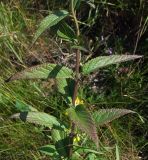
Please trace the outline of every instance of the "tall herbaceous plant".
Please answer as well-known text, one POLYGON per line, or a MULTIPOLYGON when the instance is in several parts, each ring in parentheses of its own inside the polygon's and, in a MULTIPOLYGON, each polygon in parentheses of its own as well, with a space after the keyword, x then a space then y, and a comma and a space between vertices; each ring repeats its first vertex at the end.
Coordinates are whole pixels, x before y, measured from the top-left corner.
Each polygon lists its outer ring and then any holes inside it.
MULTIPOLYGON (((77 18, 77 10, 80 6, 81 0, 71 0, 69 3, 69 11, 65 10, 60 10, 51 13, 46 17, 42 20, 34 36, 33 40, 33 44, 37 41, 38 37, 46 30, 52 27, 56 27, 57 29, 56 33, 63 41, 67 41, 76 55, 75 66, 74 70, 65 66, 56 64, 50 63, 43 64, 28 68, 20 72, 15 74, 7 80, 9 81, 27 79, 31 80, 34 79, 55 79, 57 87, 57 91, 61 93, 61 95, 64 100, 67 107, 66 111, 62 113, 70 119, 68 125, 53 115, 48 114, 37 110, 32 108, 27 112, 23 112, 14 114, 11 118, 19 118, 24 121, 48 127, 51 131, 51 136, 53 143, 47 145, 40 148, 40 151, 48 155, 54 159, 59 159, 63 158, 67 159, 83 159, 82 150, 87 154, 91 153, 96 154, 102 154, 100 150, 99 143, 99 138, 97 132, 98 128, 102 125, 107 123, 126 114, 135 112, 125 109, 98 109, 93 111, 89 111, 85 104, 85 99, 83 102, 78 96, 80 85, 80 80, 84 77, 90 76, 90 74, 110 65, 141 58, 141 56, 137 55, 120 55, 100 56, 82 63, 81 60, 81 52, 85 52, 85 49, 82 45, 81 32, 80 34, 79 24, 81 23, 77 18), (96 150, 84 147, 86 146, 79 146, 77 142, 80 138, 77 133, 80 130, 94 142, 96 150), (72 28, 67 22, 68 19, 71 19, 74 24, 75 28, 72 28)), ((116 150, 118 151, 117 145, 116 150)))

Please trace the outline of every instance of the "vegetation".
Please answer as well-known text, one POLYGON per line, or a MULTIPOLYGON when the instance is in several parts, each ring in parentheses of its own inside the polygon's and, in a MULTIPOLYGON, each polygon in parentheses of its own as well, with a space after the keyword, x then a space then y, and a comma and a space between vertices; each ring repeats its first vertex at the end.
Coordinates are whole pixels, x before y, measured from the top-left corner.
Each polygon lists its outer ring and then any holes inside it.
POLYGON ((147 159, 147 126, 146 122, 147 118, 147 85, 146 81, 147 65, 146 60, 147 40, 146 36, 148 21, 146 13, 146 1, 129 2, 119 1, 115 2, 105 1, 85 1, 81 0, 61 1, 31 1, 22 3, 18 0, 14 1, 1 2, 0 9, 1 53, 0 68, 0 134, 1 138, 0 143, 0 159, 87 159, 112 160, 141 159, 147 159), (113 120, 127 114, 129 114, 118 120, 113 120), (35 24, 39 24, 37 28, 35 24))

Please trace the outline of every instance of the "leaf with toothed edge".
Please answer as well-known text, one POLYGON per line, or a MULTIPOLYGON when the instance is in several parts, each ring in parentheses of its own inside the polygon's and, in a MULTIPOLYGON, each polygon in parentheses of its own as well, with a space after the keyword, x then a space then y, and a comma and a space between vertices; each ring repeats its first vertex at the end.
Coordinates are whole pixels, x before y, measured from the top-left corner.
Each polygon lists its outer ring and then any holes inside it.
POLYGON ((98 139, 97 132, 95 124, 91 115, 86 109, 83 105, 78 105, 74 108, 76 109, 73 108, 70 108, 65 111, 68 113, 68 114, 71 120, 83 131, 90 136, 91 139, 93 140, 97 147, 98 149, 98 139))
POLYGON ((5 82, 7 82, 15 80, 24 79, 40 79, 57 78, 61 79, 66 78, 72 78, 72 73, 74 72, 70 69, 66 67, 54 64, 49 63, 45 63, 45 64, 38 65, 33 67, 28 68, 22 71, 17 73, 11 77, 5 82))
POLYGON ((84 72, 81 72, 85 75, 89 74, 90 73, 98 70, 99 69, 110 65, 119 63, 128 61, 140 58, 143 56, 135 55, 112 55, 110 56, 100 56, 96 58, 90 60, 83 65, 82 70, 84 72))
POLYGON ((60 126, 60 124, 57 120, 56 117, 53 116, 45 113, 43 112, 20 112, 22 113, 17 113, 11 116, 10 118, 15 119, 19 119, 25 122, 27 122, 35 124, 40 125, 51 128, 54 126, 60 126))
POLYGON ((93 115, 93 117, 97 126, 98 126, 109 123, 110 122, 120 117, 130 113, 134 113, 136 112, 126 109, 99 109, 99 110, 94 112, 93 115))
POLYGON ((64 10, 60 10, 55 12, 54 12, 49 15, 42 20, 34 36, 33 43, 37 40, 40 35, 47 29, 57 24, 63 19, 67 16, 68 16, 68 12, 64 10))

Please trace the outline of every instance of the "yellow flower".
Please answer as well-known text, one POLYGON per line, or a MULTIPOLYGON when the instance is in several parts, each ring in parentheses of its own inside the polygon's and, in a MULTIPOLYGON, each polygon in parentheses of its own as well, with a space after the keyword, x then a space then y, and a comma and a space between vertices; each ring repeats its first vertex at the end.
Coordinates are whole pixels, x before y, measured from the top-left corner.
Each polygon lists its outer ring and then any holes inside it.
POLYGON ((68 112, 67 111, 63 113, 66 114, 64 115, 68 116, 68 112))
MULTIPOLYGON (((75 106, 82 104, 84 104, 84 101, 79 99, 78 96, 75 101, 75 106)), ((68 112, 66 111, 65 110, 64 115, 68 116, 68 112)))
POLYGON ((72 140, 75 142, 79 142, 80 140, 80 136, 79 135, 75 135, 77 136, 72 140))
POLYGON ((80 104, 85 104, 83 103, 85 102, 77 97, 75 101, 75 106, 79 105, 80 104))

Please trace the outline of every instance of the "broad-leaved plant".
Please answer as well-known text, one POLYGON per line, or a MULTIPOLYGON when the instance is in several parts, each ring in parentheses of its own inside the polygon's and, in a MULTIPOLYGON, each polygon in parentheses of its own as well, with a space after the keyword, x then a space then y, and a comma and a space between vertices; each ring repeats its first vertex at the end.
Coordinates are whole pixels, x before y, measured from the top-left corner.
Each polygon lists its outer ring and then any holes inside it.
POLYGON ((65 66, 57 64, 48 63, 35 66, 26 69, 22 71, 11 76, 8 81, 27 79, 31 80, 34 79, 55 79, 58 91, 64 97, 65 101, 69 107, 63 113, 70 118, 69 125, 70 129, 62 123, 58 117, 42 112, 32 108, 27 112, 23 112, 12 115, 12 118, 20 118, 21 120, 40 125, 47 127, 51 129, 51 135, 54 145, 52 144, 47 145, 40 148, 40 151, 48 155, 54 159, 62 158, 77 159, 83 159, 79 150, 82 147, 78 146, 76 147, 74 144, 77 139, 78 142, 79 138, 76 134, 76 129, 79 129, 83 132, 90 137, 90 139, 94 142, 96 146, 96 150, 92 150, 84 147, 83 149, 86 153, 90 153, 101 154, 99 151, 99 138, 97 132, 98 127, 124 115, 130 113, 134 113, 133 111, 125 109, 99 109, 92 112, 85 106, 85 100, 84 102, 78 98, 79 87, 79 82, 82 78, 90 75, 90 74, 110 65, 137 59, 142 57, 138 55, 120 55, 100 56, 84 62, 81 61, 81 52, 85 52, 85 48, 81 44, 81 38, 79 26, 79 22, 77 18, 76 14, 82 0, 70 0, 70 11, 60 10, 53 12, 43 19, 40 24, 34 36, 33 40, 33 44, 37 41, 38 37, 46 30, 54 27, 57 28, 56 33, 58 37, 70 44, 72 49, 76 51, 76 62, 74 70, 65 66), (74 29, 67 23, 67 19, 71 19, 76 29, 74 29))

